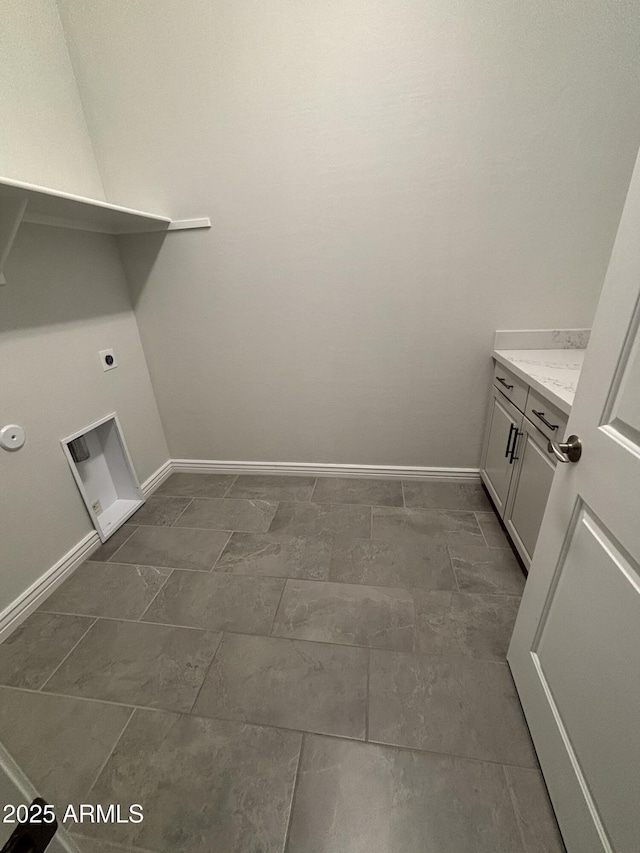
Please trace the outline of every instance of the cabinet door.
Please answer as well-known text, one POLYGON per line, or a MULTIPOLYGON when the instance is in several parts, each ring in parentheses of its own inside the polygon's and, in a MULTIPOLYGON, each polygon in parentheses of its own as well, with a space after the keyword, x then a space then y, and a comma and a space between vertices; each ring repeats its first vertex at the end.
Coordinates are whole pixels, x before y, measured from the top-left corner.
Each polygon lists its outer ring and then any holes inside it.
POLYGON ((512 446, 517 437, 517 431, 521 426, 523 415, 497 390, 493 388, 488 425, 488 431, 481 470, 481 476, 489 492, 500 515, 504 515, 513 469, 511 454, 507 453, 508 445, 512 446))
POLYGON ((552 483, 556 465, 554 457, 547 450, 548 440, 525 418, 522 425, 523 433, 518 442, 516 467, 514 471, 512 488, 504 518, 506 526, 523 560, 528 568, 531 562, 552 483))

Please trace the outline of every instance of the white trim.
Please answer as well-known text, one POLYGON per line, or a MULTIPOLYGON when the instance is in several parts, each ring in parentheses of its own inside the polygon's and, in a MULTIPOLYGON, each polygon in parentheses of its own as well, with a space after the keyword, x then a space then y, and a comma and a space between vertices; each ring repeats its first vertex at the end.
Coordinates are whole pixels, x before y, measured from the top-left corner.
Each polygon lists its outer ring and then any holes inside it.
POLYGON ((83 562, 101 545, 99 534, 95 531, 88 534, 54 565, 32 584, 0 614, 0 643, 28 616, 83 562))
MULTIPOLYGON (((0 643, 25 619, 65 580, 73 573, 78 566, 101 546, 99 534, 95 531, 88 534, 6 608, 0 615, 0 643)), ((172 462, 168 459, 142 484, 141 489, 145 496, 152 494, 172 473, 172 462)))
POLYGON ((401 466, 365 465, 318 463, 258 462, 183 459, 171 459, 172 470, 176 472, 186 472, 252 474, 285 474, 318 476, 394 478, 432 480, 480 480, 479 468, 460 468, 401 466))
POLYGON ((155 492, 160 485, 172 474, 172 460, 167 460, 146 480, 140 486, 141 490, 145 497, 147 497, 155 492))
POLYGON ((199 218, 179 220, 172 220, 168 227, 169 231, 179 230, 194 229, 211 228, 211 223, 210 218, 206 217, 204 218, 199 218))

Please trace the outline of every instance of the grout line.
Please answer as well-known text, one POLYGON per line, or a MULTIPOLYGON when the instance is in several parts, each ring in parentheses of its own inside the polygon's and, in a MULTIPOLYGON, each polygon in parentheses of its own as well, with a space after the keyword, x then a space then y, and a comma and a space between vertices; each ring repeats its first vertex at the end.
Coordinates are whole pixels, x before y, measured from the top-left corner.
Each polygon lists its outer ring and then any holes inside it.
MULTIPOLYGON (((40 687, 38 691, 43 691, 46 686, 55 674, 66 660, 83 640, 91 629, 92 629, 98 620, 95 616, 92 623, 90 624, 82 635, 69 651, 63 658, 40 687)), ((80 615, 79 613, 74 615, 80 615)))
POLYGON ((522 824, 516 802, 515 795, 508 777, 507 770, 507 766, 503 765, 502 764, 503 774, 507 788, 512 809, 518 829, 519 835, 521 839, 523 850, 527 850, 527 845, 522 824))
POLYGON ((170 569, 169 573, 152 598, 136 621, 142 621, 147 612, 160 593, 164 588, 170 579, 173 575, 175 571, 174 569, 170 569))
MULTIPOLYGON (((264 723, 219 716, 210 716, 161 707, 139 705, 129 702, 119 702, 112 700, 48 691, 43 695, 75 699, 86 702, 103 704, 143 711, 150 711, 160 713, 170 713, 185 716, 190 716, 200 719, 215 720, 223 722, 235 722, 241 725, 248 725, 261 728, 267 728, 329 738, 341 741, 345 740, 365 746, 371 745, 383 748, 397 749, 416 754, 441 756, 482 763, 528 770, 539 770, 539 764, 534 754, 535 764, 517 764, 485 758, 481 758, 457 753, 420 749, 413 747, 372 740, 366 742, 361 738, 352 737, 347 735, 331 734, 264 723)), ((40 694, 39 690, 27 688, 20 688, 3 685, 3 689, 7 689, 25 693, 40 694)))
MULTIPOLYGON (((220 551, 210 570, 209 569, 209 573, 213 573, 216 571, 216 567, 229 544, 234 533, 229 531, 229 535, 224 545, 220 551)), ((232 573, 218 572, 217 574, 230 574, 232 573)))
MULTIPOLYGON (((145 626, 150 626, 172 628, 211 634, 220 633, 252 638, 287 640, 291 642, 300 642, 341 647, 406 655, 421 659, 430 658, 452 662, 463 661, 474 663, 484 663, 507 666, 506 658, 502 660, 487 658, 480 658, 462 655, 431 654, 413 651, 375 646, 341 642, 337 640, 321 640, 275 634, 254 633, 226 628, 202 627, 190 625, 151 621, 141 618, 137 620, 120 617, 100 616, 94 618, 94 624, 99 621, 116 622, 145 626)), ((61 613, 55 615, 76 616, 83 616, 83 614, 61 613)), ((518 598, 515 596, 493 596, 501 599, 508 598, 518 598)), ((271 631, 275 626, 275 619, 271 631)))
POLYGON ((86 795, 85 802, 87 802, 91 791, 97 782, 107 763, 114 753, 116 748, 136 711, 136 708, 131 708, 131 711, 126 721, 119 734, 115 740, 110 751, 105 759, 102 763, 90 786, 86 790, 86 795))
POLYGON ((274 611, 274 614, 269 632, 269 637, 274 636, 273 633, 275 626, 278 612, 280 608, 284 595, 285 590, 289 579, 286 579, 283 585, 278 604, 274 611))
POLYGON ((231 490, 235 485, 240 475, 236 474, 233 478, 232 482, 231 483, 222 496, 222 499, 225 499, 231 490))
POLYGON ((303 751, 305 746, 306 738, 305 733, 302 733, 296 768, 289 812, 283 847, 283 853, 288 853, 288 848, 295 804, 296 795, 299 788, 299 782, 303 751))
MULTIPOLYGON (((86 562, 111 562, 113 558, 120 550, 131 538, 134 534, 138 528, 132 524, 131 527, 131 531, 127 537, 110 557, 107 557, 106 561, 98 560, 92 560, 90 559, 86 562)), ((128 525, 124 524, 122 528, 126 528, 128 525)), ((97 552, 93 552, 95 553, 90 556, 92 556, 97 552)))
MULTIPOLYGON (((108 845, 109 853, 158 853, 148 848, 144 848, 134 845, 123 844, 119 842, 110 839, 105 843, 108 845)), ((64 828, 73 840, 77 843, 82 842, 81 846, 83 851, 85 850, 84 843, 89 842, 92 848, 95 843, 102 845, 102 840, 96 836, 92 837, 80 833, 73 829, 69 829, 66 825, 64 828)))
POLYGON ((220 636, 213 655, 209 664, 206 669, 203 679, 195 695, 193 702, 190 706, 188 714, 191 715, 206 682, 212 667, 217 657, 218 652, 222 645, 225 633, 224 631, 220 631, 220 636))
MULTIPOLYGON (((179 514, 170 525, 165 525, 171 528, 175 526, 176 522, 180 519, 186 510, 190 507, 194 500, 193 496, 179 514)), ((164 526, 162 525, 157 525, 160 526, 164 526)))
POLYGON ((453 557, 452 557, 449 545, 447 544, 446 546, 451 568, 453 574, 457 592, 460 593, 462 592, 458 579, 457 573, 453 561, 453 557))
POLYGON ((369 742, 369 722, 370 700, 370 682, 371 660, 371 648, 368 651, 367 663, 366 684, 365 722, 365 742, 369 742))

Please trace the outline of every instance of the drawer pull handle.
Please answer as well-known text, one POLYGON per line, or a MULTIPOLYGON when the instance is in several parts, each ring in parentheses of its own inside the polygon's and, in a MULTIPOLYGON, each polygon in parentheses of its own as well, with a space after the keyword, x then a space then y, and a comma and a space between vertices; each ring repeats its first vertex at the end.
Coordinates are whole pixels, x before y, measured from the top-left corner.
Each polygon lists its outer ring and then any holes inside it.
POLYGON ((548 421, 545 417, 544 412, 540 412, 532 409, 532 413, 542 421, 547 427, 553 431, 555 431, 559 428, 557 424, 553 424, 548 421))
POLYGON ((496 376, 496 380, 502 384, 505 388, 509 390, 513 389, 514 386, 512 384, 508 384, 505 379, 506 378, 496 376))
POLYGON ((509 464, 514 464, 512 463, 520 458, 515 455, 519 437, 525 434, 516 427, 514 434, 514 440, 512 448, 510 453, 509 464))
POLYGON ((512 422, 510 425, 510 428, 507 443, 505 454, 505 458, 508 457, 511 449, 511 442, 512 436, 514 429, 517 431, 516 425, 512 422))

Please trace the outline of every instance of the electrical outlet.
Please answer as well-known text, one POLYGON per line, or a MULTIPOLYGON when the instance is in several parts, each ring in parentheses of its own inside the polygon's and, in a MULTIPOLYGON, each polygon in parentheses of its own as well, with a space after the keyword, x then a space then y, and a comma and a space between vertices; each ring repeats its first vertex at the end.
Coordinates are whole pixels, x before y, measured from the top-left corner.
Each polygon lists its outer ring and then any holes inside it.
POLYGON ((100 515, 103 512, 101 502, 100 500, 97 500, 93 502, 91 506, 93 511, 96 515, 100 515))
POLYGON ((113 349, 107 349, 99 351, 99 355, 102 365, 103 371, 107 371, 115 368, 118 366, 113 349))

